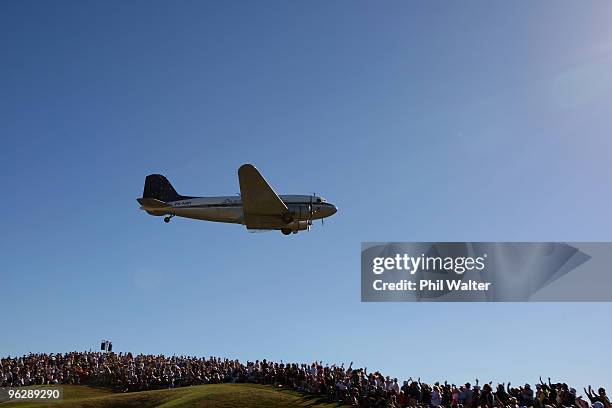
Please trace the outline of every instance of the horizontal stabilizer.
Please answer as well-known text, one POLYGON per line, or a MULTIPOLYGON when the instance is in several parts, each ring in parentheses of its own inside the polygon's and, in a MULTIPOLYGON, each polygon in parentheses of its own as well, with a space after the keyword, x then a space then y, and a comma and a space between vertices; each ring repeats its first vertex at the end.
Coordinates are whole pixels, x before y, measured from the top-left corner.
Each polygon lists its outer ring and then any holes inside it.
POLYGON ((152 198, 138 198, 137 200, 141 205, 143 210, 157 210, 162 209, 171 208, 172 206, 160 200, 152 198))

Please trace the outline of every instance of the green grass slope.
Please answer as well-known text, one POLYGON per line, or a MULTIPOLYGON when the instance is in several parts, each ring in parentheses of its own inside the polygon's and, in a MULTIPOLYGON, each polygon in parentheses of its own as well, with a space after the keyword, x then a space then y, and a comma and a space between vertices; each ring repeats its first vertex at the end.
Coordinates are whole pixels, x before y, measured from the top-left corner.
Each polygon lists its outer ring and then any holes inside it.
POLYGON ((300 394, 294 391, 279 389, 269 386, 250 384, 215 384, 164 390, 158 390, 130 393, 115 393, 105 389, 83 386, 68 385, 64 386, 64 400, 54 402, 9 402, 0 404, 0 408, 17 407, 21 408, 62 407, 73 408, 77 407, 92 408, 105 408, 116 407, 120 408, 147 407, 175 408, 192 407, 234 408, 249 407, 257 408, 296 407, 331 408, 339 405, 322 402, 318 399, 300 394))

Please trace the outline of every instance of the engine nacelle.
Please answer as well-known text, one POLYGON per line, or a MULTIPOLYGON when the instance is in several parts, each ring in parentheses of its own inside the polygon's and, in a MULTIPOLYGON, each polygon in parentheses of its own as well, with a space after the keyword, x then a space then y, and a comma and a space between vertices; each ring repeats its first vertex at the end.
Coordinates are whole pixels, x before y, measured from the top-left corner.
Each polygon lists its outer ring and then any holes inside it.
POLYGON ((292 218, 297 221, 304 220, 308 220, 312 218, 312 206, 308 204, 288 204, 289 213, 292 218))
POLYGON ((294 221, 288 224, 287 224, 286 228, 290 230, 292 231, 290 232, 296 233, 299 231, 308 230, 312 224, 313 223, 309 220, 305 221, 294 221))

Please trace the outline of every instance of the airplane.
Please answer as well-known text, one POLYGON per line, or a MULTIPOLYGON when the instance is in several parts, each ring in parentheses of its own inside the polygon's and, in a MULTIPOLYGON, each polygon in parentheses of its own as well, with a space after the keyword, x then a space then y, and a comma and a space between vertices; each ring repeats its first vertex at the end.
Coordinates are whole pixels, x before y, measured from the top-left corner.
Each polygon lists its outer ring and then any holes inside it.
POLYGON ((164 220, 167 224, 175 216, 208 221, 242 224, 250 231, 263 230, 279 230, 285 235, 296 234, 300 231, 309 230, 314 220, 325 218, 337 213, 337 207, 318 195, 278 195, 253 164, 243 164, 238 171, 240 196, 199 197, 179 195, 164 175, 156 174, 148 175, 145 180, 143 196, 137 199, 141 209, 154 216, 165 216, 164 220))

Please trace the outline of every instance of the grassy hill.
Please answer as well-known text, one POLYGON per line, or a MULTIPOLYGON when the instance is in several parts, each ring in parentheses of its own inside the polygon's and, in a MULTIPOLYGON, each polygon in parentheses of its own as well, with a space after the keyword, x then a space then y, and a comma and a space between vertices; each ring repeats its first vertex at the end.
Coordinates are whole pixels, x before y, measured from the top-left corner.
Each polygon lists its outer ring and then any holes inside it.
POLYGON ((331 408, 339 405, 322 402, 318 399, 300 394, 294 391, 278 389, 273 387, 251 384, 215 384, 164 390, 159 390, 129 393, 116 393, 106 389, 85 386, 67 385, 63 386, 64 394, 64 400, 55 402, 19 402, 1 403, 0 408, 16 407, 20 408, 63 407, 105 408, 118 407, 159 407, 168 408, 199 407, 232 408, 251 407, 255 408, 296 407, 331 408))

